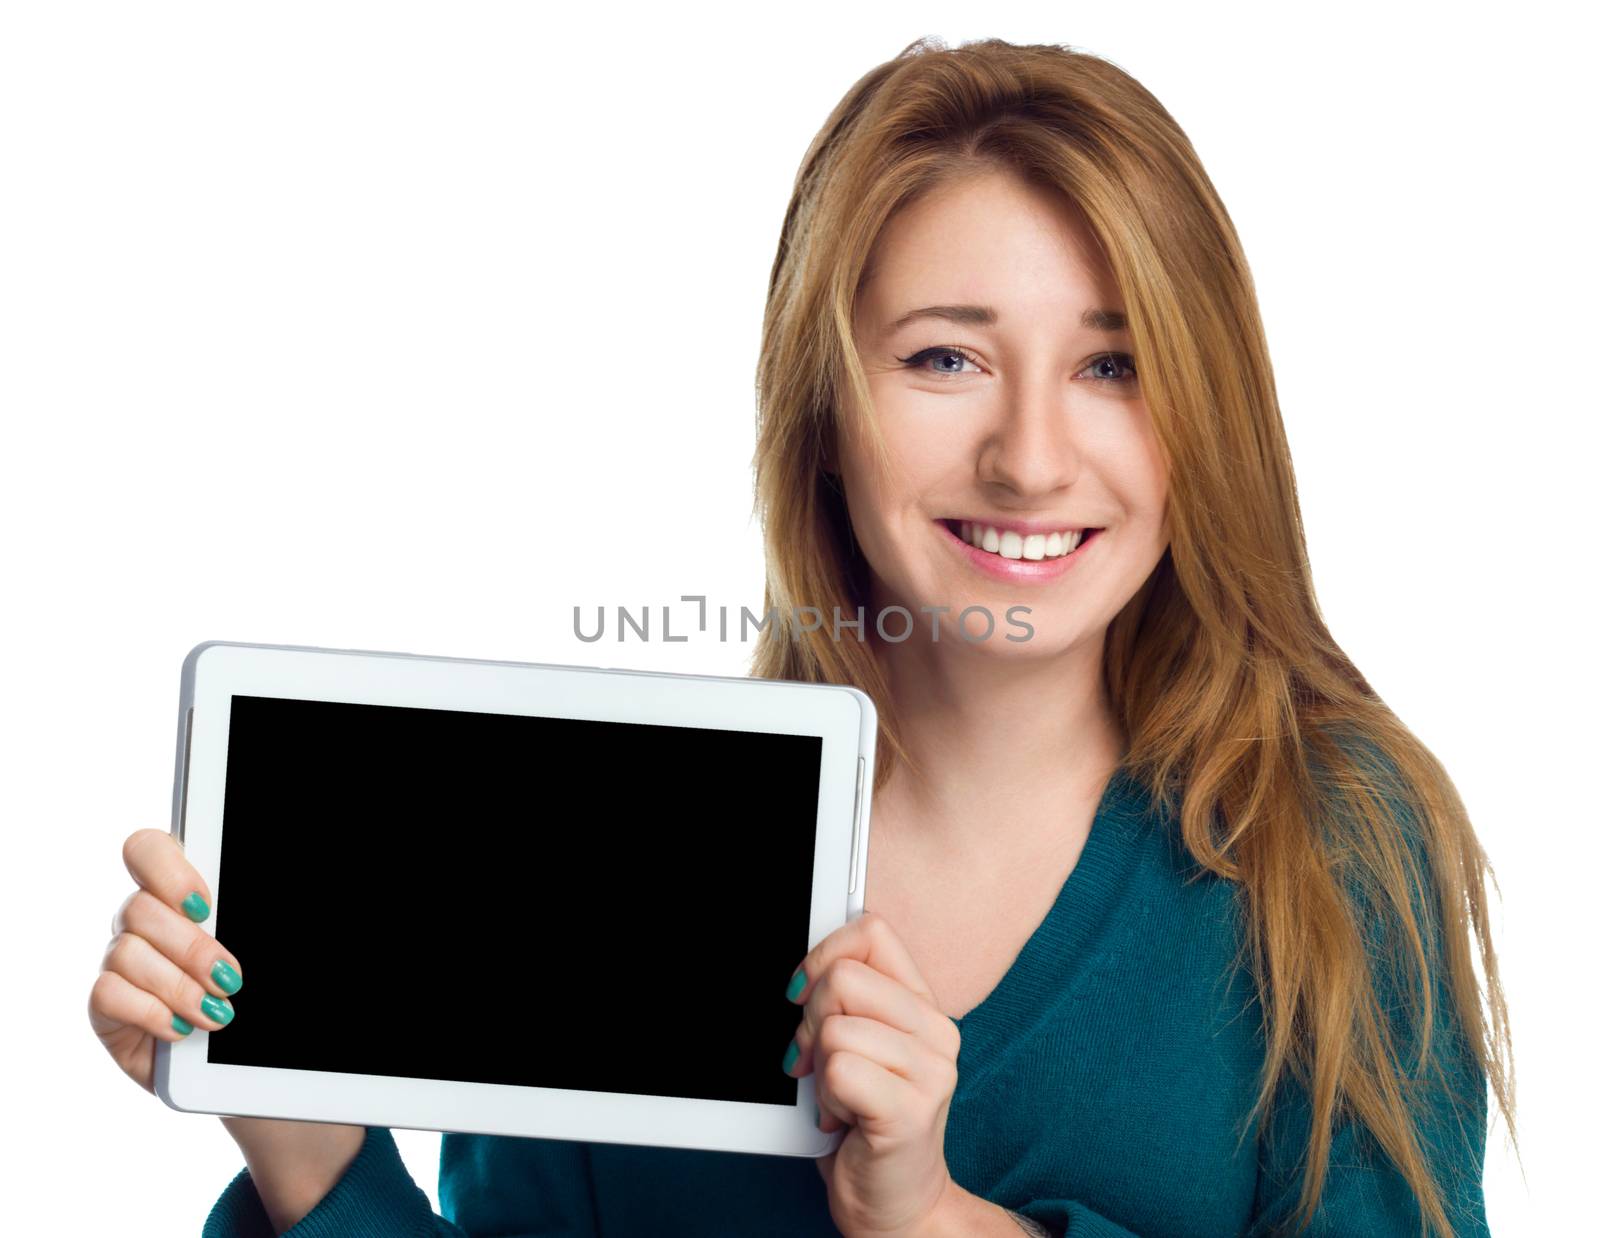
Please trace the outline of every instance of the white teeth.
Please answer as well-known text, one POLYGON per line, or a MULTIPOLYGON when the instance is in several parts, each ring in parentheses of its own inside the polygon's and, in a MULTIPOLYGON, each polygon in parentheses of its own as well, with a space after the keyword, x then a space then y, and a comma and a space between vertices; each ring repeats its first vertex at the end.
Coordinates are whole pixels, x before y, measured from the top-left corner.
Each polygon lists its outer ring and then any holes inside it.
POLYGON ((1059 557, 1072 553, 1081 542, 1084 534, 1084 530, 1064 530, 1041 534, 1022 535, 1013 530, 1004 530, 969 521, 961 521, 958 526, 961 539, 969 544, 1008 559, 1038 560, 1059 557))

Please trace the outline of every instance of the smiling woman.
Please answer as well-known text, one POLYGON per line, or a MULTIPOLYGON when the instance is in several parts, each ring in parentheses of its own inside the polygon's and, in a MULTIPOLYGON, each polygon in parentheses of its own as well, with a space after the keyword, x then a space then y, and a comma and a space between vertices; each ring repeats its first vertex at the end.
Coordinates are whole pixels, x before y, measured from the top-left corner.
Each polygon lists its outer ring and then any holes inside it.
MULTIPOLYGON (((1067 48, 984 41, 949 49, 924 40, 864 76, 841 101, 806 155, 772 273, 759 379, 758 501, 766 532, 769 604, 906 609, 931 629, 946 610, 1026 604, 1038 637, 1025 643, 866 642, 764 632, 754 674, 858 684, 878 700, 881 729, 867 903, 893 927, 944 1014, 969 1011, 939 1164, 965 1192, 1083 1234, 1480 1233, 1487 1095, 1491 1088, 1514 1140, 1507 1015, 1486 916, 1488 862, 1447 772, 1379 698, 1325 628, 1315 602, 1290 457, 1248 265, 1228 215, 1185 135, 1157 100, 1117 66, 1067 48), (1138 831, 1107 827, 1107 809, 1124 777, 1144 806, 1138 831), (1090 952, 1041 974, 1044 946, 1090 952)), ((860 1151, 852 1177, 879 1182, 885 1158, 860 1151)), ((839 1104, 869 1143, 883 1132, 839 1104)))
MULTIPOLYGON (((1486 914, 1487 861, 1448 774, 1370 687, 1324 626, 1314 596, 1291 462, 1250 274, 1230 220, 1182 129, 1123 69, 1067 47, 986 40, 952 48, 922 40, 860 78, 837 105, 805 155, 777 244, 758 360, 757 498, 767 549, 766 610, 911 615, 910 639, 885 640, 878 625, 763 628, 754 675, 864 687, 879 705, 866 913, 772 971, 798 1009, 794 1038, 772 1069, 815 1077, 819 1126, 846 1133, 829 1157, 805 1159, 446 1133, 437 1218, 407 1175, 387 1130, 371 1127, 331 1150, 292 1136, 274 1174, 240 1173, 211 1213, 207 1235, 379 1235, 745 1235, 910 1238, 1026 1232, 1114 1237, 1486 1234, 1481 1169, 1491 1090, 1513 1136, 1507 1020, 1486 914), (1021 606, 1030 639, 939 640, 940 619, 1021 606)), ((715 966, 684 977, 696 1017, 714 1017, 715 966)))

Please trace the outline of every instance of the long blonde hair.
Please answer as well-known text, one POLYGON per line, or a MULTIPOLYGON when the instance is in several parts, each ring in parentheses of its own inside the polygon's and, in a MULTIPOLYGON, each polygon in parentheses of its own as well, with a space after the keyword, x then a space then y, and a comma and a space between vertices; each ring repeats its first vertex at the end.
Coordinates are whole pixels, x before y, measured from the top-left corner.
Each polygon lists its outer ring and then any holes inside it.
MULTIPOLYGON (((1232 223, 1185 134, 1148 90, 1109 61, 1060 45, 1017 45, 990 39, 951 47, 922 39, 861 77, 841 99, 804 155, 772 267, 757 376, 756 502, 766 547, 768 614, 808 607, 852 617, 867 603, 866 573, 837 484, 824 467, 841 430, 841 408, 860 410, 869 439, 882 452, 852 331, 852 308, 872 244, 893 213, 936 185, 994 167, 1062 191, 1085 211, 1124 297, 1142 391, 1169 468, 1171 544, 1156 569, 1107 630, 1104 672, 1111 701, 1131 743, 1124 762, 1180 820, 1184 844, 1205 869, 1239 884, 1247 926, 1240 955, 1258 978, 1267 1048, 1259 1095, 1248 1119, 1269 1117, 1286 1071, 1305 1087, 1311 1109, 1310 1147, 1295 1223, 1309 1223, 1323 1189, 1335 1117, 1354 1117, 1369 1129, 1414 1190, 1424 1219, 1445 1236, 1453 1230, 1406 1104, 1408 1082, 1427 1072, 1436 1016, 1451 1015, 1516 1139, 1509 1027, 1488 920, 1485 878, 1494 876, 1456 789, 1438 760, 1380 699, 1327 631, 1314 596, 1291 461, 1251 277, 1232 223), (1401 978, 1402 1018, 1421 1031, 1415 1045, 1386 1012, 1388 967, 1401 978), (1474 975, 1474 933, 1485 979, 1474 975)), ((878 788, 907 760, 886 678, 869 643, 776 622, 761 631, 750 669, 758 677, 859 685, 879 703, 878 788)))

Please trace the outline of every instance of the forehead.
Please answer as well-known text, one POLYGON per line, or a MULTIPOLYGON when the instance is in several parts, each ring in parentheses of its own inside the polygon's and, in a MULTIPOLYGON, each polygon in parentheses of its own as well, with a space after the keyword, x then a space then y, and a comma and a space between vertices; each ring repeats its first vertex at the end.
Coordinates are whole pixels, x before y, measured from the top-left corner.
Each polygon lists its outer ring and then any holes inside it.
POLYGON ((1121 296, 1083 210, 1060 190, 1029 184, 1009 172, 986 171, 940 186, 900 209, 885 225, 871 251, 857 299, 858 313, 881 326, 916 305, 944 302, 971 302, 997 306, 1003 320, 1042 314, 1076 318, 1087 306, 1117 304, 1121 296))

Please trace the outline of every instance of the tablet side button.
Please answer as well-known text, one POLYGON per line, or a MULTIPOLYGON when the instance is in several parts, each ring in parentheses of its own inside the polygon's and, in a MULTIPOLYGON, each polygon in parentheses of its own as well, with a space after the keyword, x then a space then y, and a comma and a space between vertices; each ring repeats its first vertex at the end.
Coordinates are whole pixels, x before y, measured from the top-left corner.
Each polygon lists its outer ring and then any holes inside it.
POLYGON ((177 835, 177 840, 181 846, 185 840, 188 790, 192 748, 192 739, 194 707, 191 705, 187 711, 185 733, 185 751, 177 835))
POLYGON ((865 773, 865 758, 858 755, 858 766, 855 790, 852 829, 852 839, 848 893, 855 894, 858 883, 858 868, 861 812, 865 773))

